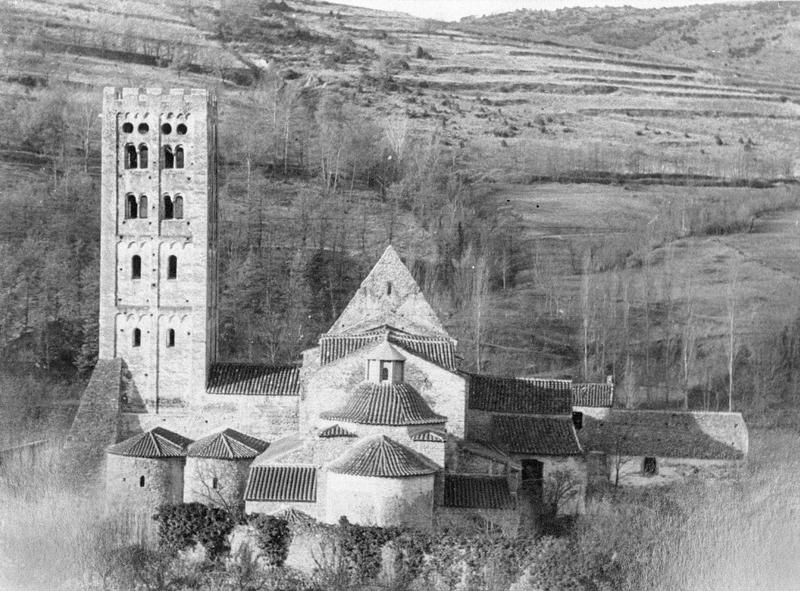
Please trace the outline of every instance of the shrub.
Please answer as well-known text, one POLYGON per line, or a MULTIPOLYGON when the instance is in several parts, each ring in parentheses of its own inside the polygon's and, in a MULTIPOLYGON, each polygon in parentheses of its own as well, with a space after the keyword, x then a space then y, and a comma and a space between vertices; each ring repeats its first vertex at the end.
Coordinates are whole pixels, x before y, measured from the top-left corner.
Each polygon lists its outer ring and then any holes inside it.
POLYGON ((205 547, 211 559, 230 549, 226 538, 232 529, 236 521, 227 510, 215 507, 209 507, 200 503, 189 503, 187 504, 167 504, 160 506, 153 518, 159 523, 158 531, 159 543, 162 548, 174 554, 198 542, 205 547))
POLYGON ((292 536, 289 525, 285 520, 268 515, 257 515, 249 520, 249 524, 256 529, 257 543, 268 563, 273 566, 283 566, 287 558, 292 536))

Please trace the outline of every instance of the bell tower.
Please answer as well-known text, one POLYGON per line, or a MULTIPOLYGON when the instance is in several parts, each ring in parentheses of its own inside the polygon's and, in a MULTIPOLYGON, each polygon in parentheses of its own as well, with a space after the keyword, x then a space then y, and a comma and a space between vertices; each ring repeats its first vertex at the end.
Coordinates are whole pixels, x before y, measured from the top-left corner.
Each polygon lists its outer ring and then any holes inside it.
POLYGON ((204 89, 172 89, 105 88, 103 100, 102 147, 100 311, 99 324, 99 358, 123 358, 133 377, 135 391, 150 412, 159 412, 197 402, 204 396, 209 369, 216 356, 217 288, 216 100, 204 89))

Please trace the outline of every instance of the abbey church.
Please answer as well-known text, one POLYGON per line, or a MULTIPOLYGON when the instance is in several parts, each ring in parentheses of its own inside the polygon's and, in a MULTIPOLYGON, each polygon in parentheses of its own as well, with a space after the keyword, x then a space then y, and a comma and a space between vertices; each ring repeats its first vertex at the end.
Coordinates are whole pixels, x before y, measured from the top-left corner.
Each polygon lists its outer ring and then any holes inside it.
POLYGON ((105 89, 103 105, 99 359, 71 429, 67 444, 81 478, 104 483, 108 506, 152 510, 161 503, 194 501, 228 505, 244 502, 246 511, 273 514, 295 509, 323 522, 336 523, 342 515, 355 524, 428 528, 483 520, 512 533, 545 508, 563 514, 582 512, 587 485, 596 481, 646 485, 706 472, 720 473, 745 459, 748 445, 747 428, 740 414, 628 410, 615 407, 613 382, 581 385, 565 380, 477 375, 459 370, 456 341, 449 335, 393 246, 387 247, 337 320, 302 357, 300 366, 271 366, 220 362, 217 358, 217 291, 216 102, 206 90, 105 89), (554 481, 570 484, 553 490, 554 481))

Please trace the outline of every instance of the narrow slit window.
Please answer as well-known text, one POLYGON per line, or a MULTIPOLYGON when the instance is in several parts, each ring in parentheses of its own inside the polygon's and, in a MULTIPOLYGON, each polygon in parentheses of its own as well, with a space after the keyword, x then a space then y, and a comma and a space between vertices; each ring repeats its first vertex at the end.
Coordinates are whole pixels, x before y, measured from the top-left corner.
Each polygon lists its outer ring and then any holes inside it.
POLYGON ((134 219, 138 217, 138 206, 137 201, 135 196, 129 193, 126 197, 125 219, 134 219))
POLYGON ((219 486, 219 482, 217 477, 213 477, 212 482, 212 489, 217 490, 219 486))
POLYGON ((174 347, 175 345, 175 330, 173 329, 168 329, 167 334, 167 347, 174 347))
POLYGON ((139 201, 139 212, 138 218, 148 218, 148 200, 146 195, 141 195, 139 201))
POLYGON ((184 149, 181 145, 175 148, 175 168, 184 168, 184 149))
POLYGON ((131 262, 131 279, 141 279, 141 257, 138 255, 133 255, 131 262))
POLYGON ((182 196, 176 196, 173 203, 173 213, 175 219, 183 219, 183 200, 182 196))
POLYGON ((167 279, 176 279, 177 275, 177 257, 174 255, 169 255, 168 260, 167 279))
POLYGON ((144 169, 148 168, 148 149, 145 144, 141 144, 139 148, 139 168, 144 169))
POLYGON ((168 195, 164 195, 164 219, 174 219, 174 204, 172 198, 168 195))
POLYGON ((135 146, 131 144, 127 144, 125 147, 125 169, 133 169, 137 168, 137 152, 135 146))
POLYGON ((142 488, 146 487, 145 486, 145 477, 146 476, 142 475, 139 480, 139 486, 142 488))
POLYGON ((387 282, 386 287, 386 293, 387 295, 391 295, 392 293, 392 284, 391 282, 387 282))
POLYGON ((165 145, 163 148, 163 169, 171 169, 175 167, 174 155, 171 146, 165 145))
POLYGON ((140 347, 141 345, 141 331, 139 328, 135 328, 133 332, 133 347, 140 347))

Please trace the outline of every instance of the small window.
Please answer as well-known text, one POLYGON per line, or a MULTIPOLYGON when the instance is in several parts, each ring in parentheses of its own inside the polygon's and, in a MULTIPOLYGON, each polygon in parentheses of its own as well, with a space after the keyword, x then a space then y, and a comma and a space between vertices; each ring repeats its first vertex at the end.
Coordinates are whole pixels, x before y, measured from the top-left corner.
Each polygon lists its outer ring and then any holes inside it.
POLYGON ((572 411, 572 418, 573 424, 576 430, 582 429, 583 423, 583 413, 578 411, 572 411))
POLYGON ((124 122, 122 126, 122 131, 125 133, 132 133, 133 131, 133 127, 132 123, 128 122, 124 122))
POLYGON ((175 168, 184 168, 184 149, 181 145, 175 148, 175 168))
POLYGON ((172 199, 169 195, 165 195, 163 200, 164 202, 164 219, 174 219, 174 205, 172 199))
POLYGON ((176 279, 177 275, 177 257, 174 255, 170 255, 168 258, 168 262, 167 279, 176 279))
POLYGON ((643 461, 643 465, 642 470, 644 475, 656 475, 658 471, 657 468, 657 462, 655 457, 645 457, 643 461))
POLYGON ((141 257, 138 255, 133 255, 131 262, 131 279, 141 279, 141 257))
POLYGON ((141 331, 139 328, 135 328, 133 332, 133 347, 140 347, 141 345, 141 331))
POLYGON ((392 293, 392 284, 391 282, 387 282, 386 287, 386 293, 387 295, 391 295, 392 293))
POLYGON ((187 132, 187 126, 182 123, 177 125, 176 130, 179 135, 185 135, 187 132))
POLYGON ((146 123, 140 123, 138 126, 138 131, 140 134, 144 134, 148 132, 149 132, 149 125, 146 123))
POLYGON ((174 347, 175 345, 175 330, 173 329, 168 329, 167 334, 167 347, 174 347))
POLYGON ((141 195, 139 201, 139 218, 148 218, 148 201, 146 195, 141 195))
POLYGON ((137 168, 137 160, 138 162, 137 152, 135 146, 131 144, 127 144, 125 147, 125 169, 133 169, 137 168))
POLYGON ((145 485, 145 477, 146 476, 142 475, 139 480, 139 486, 143 488, 145 485))
POLYGON ((171 146, 165 145, 163 148, 163 163, 162 165, 164 169, 170 169, 174 168, 174 155, 171 146))
POLYGON ((175 219, 183 219, 183 198, 180 196, 176 196, 174 200, 173 207, 173 213, 175 219))
POLYGON ((381 362, 380 369, 380 380, 383 381, 388 381, 389 377, 389 371, 388 364, 385 362, 381 362))
POLYGON ((213 477, 212 482, 212 489, 217 490, 219 485, 218 479, 217 477, 213 477))
POLYGON ((126 196, 125 219, 134 219, 138 217, 138 205, 135 195, 130 194, 126 196))
POLYGON ((161 130, 163 134, 167 135, 171 133, 172 129, 171 125, 168 123, 163 123, 161 127, 161 130))
POLYGON ((145 144, 141 144, 139 148, 139 168, 144 169, 148 168, 148 149, 145 144))

